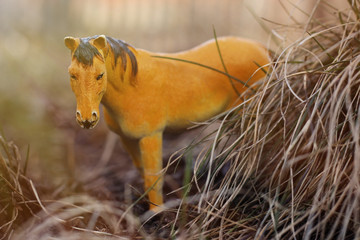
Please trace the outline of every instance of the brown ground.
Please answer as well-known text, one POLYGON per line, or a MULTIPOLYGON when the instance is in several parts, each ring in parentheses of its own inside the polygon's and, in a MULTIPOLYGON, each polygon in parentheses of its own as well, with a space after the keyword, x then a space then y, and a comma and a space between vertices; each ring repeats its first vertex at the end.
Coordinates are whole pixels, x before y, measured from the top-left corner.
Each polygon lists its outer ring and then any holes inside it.
MULTIPOLYGON (((76 125, 74 125, 67 131, 73 136, 74 146, 74 177, 76 182, 80 182, 80 191, 84 191, 97 198, 97 199, 114 200, 119 203, 119 207, 125 209, 132 203, 136 202, 144 192, 142 187, 143 181, 128 155, 124 150, 118 136, 110 132, 105 124, 102 120, 97 127, 91 130, 85 130, 76 125)), ((165 201, 181 198, 183 181, 185 165, 184 159, 181 160, 169 167, 165 177, 164 190, 164 197, 165 201)), ((165 134, 163 150, 164 154, 163 161, 164 167, 167 163, 173 153, 181 148, 186 146, 199 135, 202 130, 199 128, 180 134, 165 134)), ((168 212, 152 219, 144 225, 145 231, 165 238, 169 235, 171 226, 164 227, 175 218, 175 213, 173 214, 168 212)), ((140 217, 148 210, 147 199, 142 199, 133 207, 133 213, 140 217)), ((200 148, 193 152, 198 152, 200 148)))

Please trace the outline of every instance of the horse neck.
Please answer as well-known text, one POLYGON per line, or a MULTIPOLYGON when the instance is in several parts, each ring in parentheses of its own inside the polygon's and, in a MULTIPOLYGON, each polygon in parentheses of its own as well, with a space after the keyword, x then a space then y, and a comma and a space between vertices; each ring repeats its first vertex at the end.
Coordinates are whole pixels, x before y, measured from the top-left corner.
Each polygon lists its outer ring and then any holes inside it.
MULTIPOLYGON (((106 107, 111 108, 114 101, 121 102, 121 98, 125 96, 129 89, 134 88, 134 81, 136 82, 135 84, 139 84, 138 81, 139 77, 137 75, 135 81, 133 78, 132 73, 132 69, 129 57, 127 55, 127 66, 125 72, 123 68, 121 57, 118 58, 115 65, 115 59, 114 54, 109 47, 109 52, 105 58, 105 62, 107 74, 107 88, 104 96, 102 102, 106 107)), ((133 51, 137 59, 139 65, 138 51, 133 51)))
MULTIPOLYGON (((122 57, 118 55, 116 60, 115 60, 116 55, 112 50, 112 49, 109 44, 108 47, 109 51, 105 59, 105 61, 107 72, 110 77, 108 80, 112 83, 116 84, 117 87, 128 84, 134 84, 135 79, 134 78, 135 76, 131 73, 133 72, 131 59, 127 53, 123 53, 125 54, 126 62, 125 66, 126 64, 125 70, 122 61, 122 57)), ((137 61, 138 61, 137 54, 137 50, 130 48, 130 51, 134 54, 137 61)))

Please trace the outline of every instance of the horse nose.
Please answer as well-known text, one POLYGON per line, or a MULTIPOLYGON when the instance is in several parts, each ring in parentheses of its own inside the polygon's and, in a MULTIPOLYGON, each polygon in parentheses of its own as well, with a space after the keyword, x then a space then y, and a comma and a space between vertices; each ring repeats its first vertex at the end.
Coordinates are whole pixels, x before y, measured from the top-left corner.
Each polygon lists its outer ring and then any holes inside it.
POLYGON ((83 128, 87 129, 91 129, 95 126, 97 122, 95 121, 90 120, 86 120, 82 122, 81 125, 83 128))
POLYGON ((82 122, 82 117, 80 111, 76 111, 76 119, 79 123, 82 122))
POLYGON ((99 120, 98 115, 96 111, 93 111, 91 117, 88 119, 83 119, 83 118, 80 111, 78 110, 76 113, 76 119, 79 125, 83 128, 89 129, 94 128, 98 121, 99 120))
POLYGON ((98 116, 96 111, 93 111, 92 114, 92 119, 93 121, 97 121, 98 120, 98 116))

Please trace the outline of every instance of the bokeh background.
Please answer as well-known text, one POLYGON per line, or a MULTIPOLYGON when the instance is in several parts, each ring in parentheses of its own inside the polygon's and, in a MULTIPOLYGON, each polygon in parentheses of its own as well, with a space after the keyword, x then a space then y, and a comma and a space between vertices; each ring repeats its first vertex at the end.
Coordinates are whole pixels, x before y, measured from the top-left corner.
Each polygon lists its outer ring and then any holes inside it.
MULTIPOLYGON (((17 144, 24 159, 29 151, 28 174, 35 179, 45 179, 56 184, 61 183, 65 176, 74 174, 82 163, 91 163, 103 158, 109 139, 108 131, 103 121, 94 130, 86 131, 77 126, 75 122, 75 99, 70 88, 67 67, 70 62, 70 53, 63 43, 64 36, 89 36, 99 34, 105 34, 125 41, 136 47, 153 51, 172 52, 187 49, 213 37, 213 26, 218 36, 231 35, 252 38, 275 50, 285 47, 288 42, 305 33, 299 28, 299 32, 293 31, 311 15, 315 5, 318 6, 317 17, 325 22, 339 9, 347 7, 346 0, 319 1, 315 0, 243 0, 78 0, 0 0, 0 131, 3 136, 17 144)), ((115 142, 115 148, 121 148, 119 143, 115 142)))

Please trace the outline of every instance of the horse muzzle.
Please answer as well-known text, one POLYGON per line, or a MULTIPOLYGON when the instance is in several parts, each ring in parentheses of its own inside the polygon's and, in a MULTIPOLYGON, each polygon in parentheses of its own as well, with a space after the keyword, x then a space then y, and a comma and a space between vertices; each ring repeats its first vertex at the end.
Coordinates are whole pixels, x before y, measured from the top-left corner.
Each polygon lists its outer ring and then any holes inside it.
POLYGON ((80 111, 78 110, 76 113, 76 119, 78 124, 83 128, 87 129, 91 129, 95 127, 99 121, 99 118, 97 112, 95 111, 92 112, 91 117, 87 118, 83 118, 83 117, 80 111))

